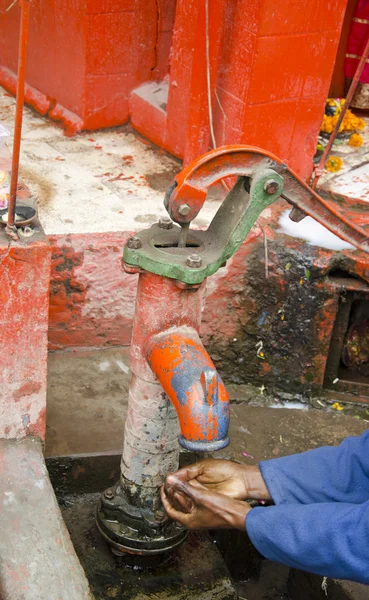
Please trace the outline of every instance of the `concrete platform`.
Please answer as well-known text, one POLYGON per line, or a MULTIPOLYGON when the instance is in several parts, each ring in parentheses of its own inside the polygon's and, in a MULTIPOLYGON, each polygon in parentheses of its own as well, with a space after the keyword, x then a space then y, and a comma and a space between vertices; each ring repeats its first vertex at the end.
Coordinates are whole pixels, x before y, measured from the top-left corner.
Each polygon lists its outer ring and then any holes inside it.
MULTIPOLYGON (((50 120, 41 116, 27 106, 24 111, 24 122, 20 173, 24 182, 29 188, 37 204, 41 222, 47 235, 53 235, 134 231, 148 227, 166 212, 163 205, 163 198, 175 175, 181 168, 181 162, 153 145, 128 126, 93 132, 82 132, 71 138, 65 137, 62 129, 50 120)), ((15 99, 0 86, 0 123, 10 130, 8 144, 11 148, 14 123, 15 99)), ((200 226, 207 225, 219 203, 215 202, 215 206, 205 207, 196 223, 200 226)))

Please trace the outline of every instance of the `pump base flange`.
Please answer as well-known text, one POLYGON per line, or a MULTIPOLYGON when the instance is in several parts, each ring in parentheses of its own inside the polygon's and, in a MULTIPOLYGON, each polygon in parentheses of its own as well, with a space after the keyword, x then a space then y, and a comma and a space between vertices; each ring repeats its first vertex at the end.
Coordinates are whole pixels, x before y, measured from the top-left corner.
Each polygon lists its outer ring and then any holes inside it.
POLYGON ((114 499, 110 501, 103 496, 99 500, 96 512, 96 526, 101 534, 116 553, 126 553, 144 556, 156 555, 169 552, 184 542, 189 532, 182 527, 165 516, 159 521, 149 520, 143 510, 141 516, 137 519, 137 507, 132 507, 131 513, 127 504, 114 506, 114 499), (132 512, 136 514, 132 518, 132 512))

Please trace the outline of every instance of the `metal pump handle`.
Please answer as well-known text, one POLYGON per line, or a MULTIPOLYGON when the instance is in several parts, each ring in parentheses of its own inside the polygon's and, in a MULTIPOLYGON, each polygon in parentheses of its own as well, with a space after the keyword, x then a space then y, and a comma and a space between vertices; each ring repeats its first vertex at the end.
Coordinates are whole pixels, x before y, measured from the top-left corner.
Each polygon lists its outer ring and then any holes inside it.
MULTIPOLYGON (((190 222, 197 216, 203 205, 210 187, 224 178, 235 175, 250 177, 254 171, 269 167, 284 178, 284 192, 281 196, 301 212, 312 217, 336 235, 360 249, 369 253, 369 238, 367 233, 361 228, 350 222, 343 214, 336 210, 320 196, 293 171, 276 156, 260 148, 243 145, 222 146, 209 152, 191 163, 176 176, 174 184, 165 200, 167 210, 171 218, 176 222, 182 225, 190 222), (183 215, 183 205, 189 205, 190 211, 183 215)), ((301 219, 302 215, 296 218, 301 219)))
POLYGON ((357 248, 369 253, 369 240, 366 231, 353 224, 318 195, 278 158, 260 149, 246 146, 226 146, 207 153, 179 173, 165 199, 165 205, 172 220, 180 224, 163 231, 158 224, 136 235, 135 243, 128 243, 124 250, 124 267, 130 270, 141 269, 181 281, 186 284, 198 284, 218 270, 238 249, 265 208, 282 197, 293 206, 292 217, 299 220, 308 214, 339 237, 352 244, 357 248), (206 231, 191 230, 188 234, 187 244, 178 244, 182 232, 198 214, 205 201, 209 189, 214 183, 231 176, 238 176, 237 182, 224 200, 206 231), (195 257, 190 255, 195 251, 195 257))

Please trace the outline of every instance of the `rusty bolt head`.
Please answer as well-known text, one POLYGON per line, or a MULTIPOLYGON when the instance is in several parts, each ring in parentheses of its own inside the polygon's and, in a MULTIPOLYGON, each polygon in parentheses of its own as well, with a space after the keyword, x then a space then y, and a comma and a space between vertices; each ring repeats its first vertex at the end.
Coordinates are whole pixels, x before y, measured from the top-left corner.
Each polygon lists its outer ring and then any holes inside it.
POLYGON ((127 247, 131 249, 140 249, 142 244, 140 239, 138 237, 134 236, 134 237, 129 238, 127 242, 127 247))
POLYGON ((171 219, 168 217, 162 217, 159 219, 159 223, 158 223, 160 228, 168 230, 172 228, 173 227, 173 223, 171 219))
POLYGON ((264 186, 264 190, 267 194, 272 195, 274 194, 278 191, 279 187, 279 183, 273 180, 267 180, 264 186))
POLYGON ((112 500, 114 497, 114 493, 112 489, 113 488, 109 488, 105 490, 104 494, 104 498, 108 500, 112 500))
POLYGON ((182 216, 188 216, 191 210, 190 206, 187 204, 181 204, 178 209, 178 213, 182 216))
POLYGON ((186 262, 187 266, 194 268, 198 268, 202 266, 202 261, 201 257, 197 254, 194 253, 190 255, 187 258, 186 262))

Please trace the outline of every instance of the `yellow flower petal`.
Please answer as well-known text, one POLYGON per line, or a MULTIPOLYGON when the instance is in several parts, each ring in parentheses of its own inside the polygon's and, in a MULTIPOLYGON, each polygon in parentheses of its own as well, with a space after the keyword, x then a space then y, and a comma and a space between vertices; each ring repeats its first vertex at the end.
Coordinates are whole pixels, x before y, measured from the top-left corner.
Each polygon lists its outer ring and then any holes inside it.
POLYGON ((339 157, 329 156, 325 167, 328 172, 332 172, 333 173, 338 171, 342 168, 343 164, 343 160, 339 157))
POLYGON ((344 410, 344 406, 343 408, 338 402, 335 402, 332 406, 332 408, 336 409, 336 410, 340 411, 344 410))

